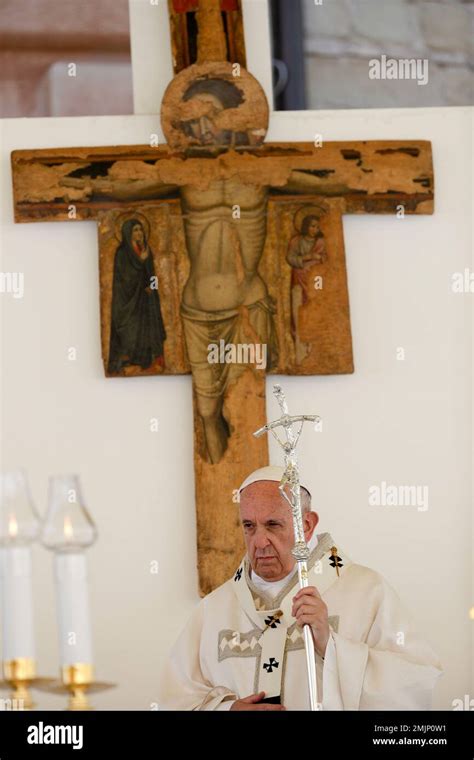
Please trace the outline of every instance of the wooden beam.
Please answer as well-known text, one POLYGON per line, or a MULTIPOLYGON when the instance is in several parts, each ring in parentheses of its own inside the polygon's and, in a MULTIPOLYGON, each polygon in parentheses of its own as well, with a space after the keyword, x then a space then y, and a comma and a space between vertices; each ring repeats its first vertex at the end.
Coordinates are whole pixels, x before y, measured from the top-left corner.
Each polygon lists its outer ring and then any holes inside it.
POLYGON ((292 172, 298 172, 298 189, 294 194, 301 193, 301 182, 308 184, 305 192, 328 197, 341 197, 344 202, 343 213, 394 213, 401 204, 407 213, 433 214, 434 187, 431 142, 426 141, 404 141, 329 142, 318 148, 311 143, 268 143, 256 150, 229 151, 214 157, 192 157, 171 151, 166 147, 133 146, 34 150, 20 150, 12 152, 15 222, 69 220, 68 209, 72 203, 76 208, 76 219, 96 219, 99 212, 137 202, 158 202, 165 196, 169 198, 173 188, 190 185, 204 189, 213 181, 234 176, 244 183, 269 186, 272 193, 293 193, 292 172), (100 193, 93 189, 87 178, 102 178, 102 188, 100 193), (152 189, 160 185, 160 192, 152 189))

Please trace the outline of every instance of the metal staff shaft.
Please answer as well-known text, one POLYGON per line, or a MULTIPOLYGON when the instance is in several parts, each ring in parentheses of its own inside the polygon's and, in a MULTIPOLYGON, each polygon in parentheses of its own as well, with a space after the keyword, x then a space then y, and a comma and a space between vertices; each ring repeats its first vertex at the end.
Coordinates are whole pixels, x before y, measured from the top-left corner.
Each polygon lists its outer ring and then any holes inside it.
MULTIPOLYGON (((307 665, 307 669, 308 685, 310 701, 310 707, 311 711, 318 711, 318 701, 314 642, 309 624, 305 624, 303 628, 307 665)), ((299 582, 300 589, 309 586, 306 560, 297 561, 299 582)))
MULTIPOLYGON (((279 419, 264 426, 255 432, 253 436, 258 437, 266 433, 272 433, 284 452, 285 470, 279 488, 282 495, 288 502, 292 510, 295 544, 292 553, 297 563, 299 584, 300 589, 309 586, 307 563, 310 552, 305 540, 302 520, 301 495, 296 447, 305 421, 315 421, 319 419, 316 415, 305 415, 289 416, 287 403, 280 385, 274 385, 274 393, 282 411, 282 415, 279 419), (286 441, 282 441, 275 432, 278 427, 283 427, 285 433, 286 441), (295 433, 293 424, 300 422, 299 430, 295 433), (285 486, 289 486, 290 498, 285 491, 285 486)), ((303 630, 305 645, 310 706, 311 711, 318 711, 318 705, 314 642, 310 626, 305 623, 303 630)))

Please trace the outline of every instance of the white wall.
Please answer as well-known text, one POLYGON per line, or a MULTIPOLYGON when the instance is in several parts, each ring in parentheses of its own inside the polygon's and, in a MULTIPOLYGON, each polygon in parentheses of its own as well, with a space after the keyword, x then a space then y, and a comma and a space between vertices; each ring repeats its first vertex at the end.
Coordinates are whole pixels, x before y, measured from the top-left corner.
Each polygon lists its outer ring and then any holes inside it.
MULTIPOLYGON (((436 212, 432 217, 354 216, 344 220, 356 372, 351 376, 281 379, 292 409, 321 414, 325 432, 305 431, 301 449, 302 471, 312 487, 322 525, 355 561, 377 568, 397 588, 447 669, 436 694, 436 707, 450 709, 452 699, 474 691, 470 681, 472 548, 471 514, 472 296, 451 293, 451 273, 470 267, 472 190, 470 165, 472 110, 455 108, 277 114, 271 121, 270 140, 308 140, 318 131, 327 139, 432 139, 436 182, 436 212), (368 486, 382 482, 429 486, 429 509, 368 507, 368 486), (406 361, 395 360, 398 346, 406 348, 406 361)), ((157 116, 11 120, 2 122, 0 204, 2 271, 21 271, 26 278, 23 300, 2 293, 2 469, 25 466, 40 511, 45 510, 48 475, 72 471, 80 473, 85 497, 99 528, 100 538, 89 554, 97 677, 119 683, 114 691, 93 697, 96 707, 147 709, 155 701, 158 672, 172 643, 198 599, 193 491, 191 381, 188 377, 104 379, 100 355, 97 234, 94 223, 13 224, 9 154, 15 148, 145 143, 157 127, 157 116), (149 433, 149 418, 160 418, 159 433, 149 433), (160 574, 151 576, 148 567, 154 558, 159 561, 160 574), (67 361, 68 346, 77 347, 77 362, 67 361)), ((34 547, 34 576, 39 670, 44 675, 56 675, 58 668, 51 555, 40 547, 34 547)), ((62 707, 62 698, 40 695, 40 707, 62 707)), ((268 415, 276 415, 268 380, 268 415)), ((281 461, 272 448, 272 461, 281 461)))

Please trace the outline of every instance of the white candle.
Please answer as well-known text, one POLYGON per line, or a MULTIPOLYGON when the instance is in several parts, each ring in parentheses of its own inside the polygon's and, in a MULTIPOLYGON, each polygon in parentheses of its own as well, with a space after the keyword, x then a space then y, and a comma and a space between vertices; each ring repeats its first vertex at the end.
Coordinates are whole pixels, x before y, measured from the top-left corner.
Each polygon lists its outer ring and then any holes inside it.
POLYGON ((83 552, 68 553, 59 552, 55 554, 55 574, 57 594, 57 606, 60 650, 61 666, 81 663, 92 664, 92 648, 86 558, 83 552))
POLYGON ((0 566, 2 614, 3 652, 2 658, 4 662, 22 658, 35 658, 33 611, 32 576, 31 550, 29 546, 6 546, 0 549, 0 566))

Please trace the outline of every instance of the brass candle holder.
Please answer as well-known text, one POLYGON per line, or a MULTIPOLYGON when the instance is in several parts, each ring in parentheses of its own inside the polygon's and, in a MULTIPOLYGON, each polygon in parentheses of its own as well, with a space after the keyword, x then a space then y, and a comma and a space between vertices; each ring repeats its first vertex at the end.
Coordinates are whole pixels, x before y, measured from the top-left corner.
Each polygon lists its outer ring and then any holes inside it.
POLYGON ((61 680, 55 680, 51 683, 38 685, 38 688, 43 691, 56 694, 69 694, 69 698, 67 710, 72 711, 82 711, 95 709, 90 703, 88 697, 89 693, 97 693, 109 689, 114 688, 117 684, 106 682, 99 682, 94 680, 94 670, 92 664, 84 663, 71 664, 61 667, 61 680))
POLYGON ((61 670, 62 680, 63 685, 70 693, 68 710, 88 710, 92 709, 88 701, 87 695, 87 691, 94 682, 94 677, 93 666, 89 664, 75 664, 77 665, 63 666, 61 670))
POLYGON ((4 680, 0 682, 0 689, 7 689, 11 691, 11 709, 24 710, 32 710, 35 706, 30 692, 30 688, 42 688, 54 682, 54 678, 42 678, 36 676, 36 661, 31 658, 19 658, 3 662, 3 676, 4 680))

